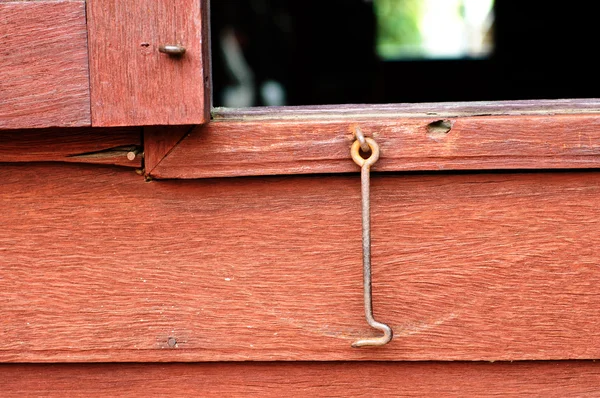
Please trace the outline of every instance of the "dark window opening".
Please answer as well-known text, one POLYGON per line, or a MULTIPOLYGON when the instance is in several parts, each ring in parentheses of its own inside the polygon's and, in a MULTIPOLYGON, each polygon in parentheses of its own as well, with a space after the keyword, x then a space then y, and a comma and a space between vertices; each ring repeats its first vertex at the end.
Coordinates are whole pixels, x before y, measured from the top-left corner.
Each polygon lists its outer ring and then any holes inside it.
POLYGON ((585 98, 598 97, 597 74, 593 54, 597 48, 593 3, 557 3, 535 0, 520 2, 505 0, 471 0, 347 0, 294 1, 273 0, 226 0, 211 2, 211 15, 214 106, 245 107, 249 106, 466 101, 530 99, 585 98), (393 21, 409 13, 411 8, 419 16, 407 19, 407 27, 403 28, 393 21), (427 26, 426 31, 416 32, 415 25, 427 26), (462 37, 463 43, 449 42, 453 37, 462 37), (483 3, 490 3, 487 15, 483 3), (479 20, 481 25, 473 27, 474 20, 479 20), (472 25, 460 27, 461 21, 472 25))

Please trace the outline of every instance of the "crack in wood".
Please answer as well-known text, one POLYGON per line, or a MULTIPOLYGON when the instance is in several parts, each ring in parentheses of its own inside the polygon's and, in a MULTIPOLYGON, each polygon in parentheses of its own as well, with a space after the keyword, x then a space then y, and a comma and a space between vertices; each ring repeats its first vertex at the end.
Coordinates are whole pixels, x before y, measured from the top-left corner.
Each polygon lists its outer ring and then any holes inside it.
POLYGON ((141 146, 135 145, 127 145, 125 146, 119 146, 96 151, 87 152, 83 153, 68 155, 65 157, 72 158, 89 158, 96 159, 103 158, 101 159, 120 157, 126 158, 130 160, 134 160, 127 157, 131 153, 139 154, 143 154, 141 146))

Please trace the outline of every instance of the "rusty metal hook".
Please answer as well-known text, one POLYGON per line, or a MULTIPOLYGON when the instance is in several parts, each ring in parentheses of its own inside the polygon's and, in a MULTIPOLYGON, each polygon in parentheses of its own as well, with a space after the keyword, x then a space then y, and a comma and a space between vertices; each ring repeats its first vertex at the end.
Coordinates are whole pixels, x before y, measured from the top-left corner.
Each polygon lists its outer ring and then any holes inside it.
POLYGON ((367 143, 363 133, 360 127, 356 126, 355 129, 355 135, 360 144, 360 147, 364 153, 368 153, 370 150, 369 144, 367 143))
POLYGON ((388 343, 392 340, 393 334, 392 329, 386 324, 376 321, 373 316, 372 299, 371 262, 370 215, 370 168, 379 158, 379 146, 373 139, 362 136, 362 132, 357 127, 356 132, 357 139, 353 144, 351 148, 351 155, 354 162, 361 167, 361 185, 362 207, 362 235, 363 257, 363 279, 364 297, 365 315, 367 322, 370 326, 383 332, 383 336, 379 337, 366 338, 355 341, 351 347, 377 346, 381 346, 388 343), (363 158, 360 153, 361 146, 363 139, 368 145, 370 150, 370 154, 368 158, 363 158))

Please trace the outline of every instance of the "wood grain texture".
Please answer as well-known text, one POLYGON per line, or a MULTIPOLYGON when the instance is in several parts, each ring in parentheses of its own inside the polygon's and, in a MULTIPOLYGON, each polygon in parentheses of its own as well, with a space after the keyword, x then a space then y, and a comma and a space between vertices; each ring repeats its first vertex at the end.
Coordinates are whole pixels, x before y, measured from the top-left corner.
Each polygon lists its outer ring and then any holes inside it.
POLYGON ((600 168, 600 115, 594 114, 545 116, 537 115, 440 118, 440 116, 361 119, 345 118, 335 119, 275 119, 269 120, 217 121, 196 128, 169 153, 150 173, 154 178, 191 178, 260 175, 355 172, 358 168, 350 159, 350 148, 354 138, 353 131, 358 125, 367 136, 374 137, 381 149, 380 159, 372 169, 376 171, 420 171, 443 170, 517 169, 600 168), (442 120, 452 127, 448 132, 441 131, 430 124, 442 120))
POLYGON ((0 1, 0 129, 10 129, 44 127, 64 127, 87 126, 91 125, 87 43, 85 9, 85 1, 48 1, 20 2, 0 1))
POLYGON ((42 162, 53 161, 118 165, 138 168, 142 167, 142 157, 138 156, 133 160, 127 159, 127 153, 134 148, 141 148, 141 128, 135 127, 125 128, 97 128, 43 129, 13 130, 0 132, 0 162, 42 162))
POLYGON ((224 108, 218 107, 213 109, 212 116, 215 120, 239 120, 326 119, 357 119, 419 117, 453 117, 514 115, 512 116, 533 115, 584 114, 600 114, 600 99, 559 99, 555 100, 480 101, 476 102, 409 103, 391 104, 355 104, 333 105, 269 107, 237 108, 224 108))
POLYGON ((183 0, 175 2, 164 0, 133 0, 129 1, 97 0, 88 2, 88 17, 92 110, 92 122, 94 126, 145 125, 198 124, 208 121, 210 108, 209 93, 209 61, 206 55, 209 45, 208 24, 203 21, 208 10, 206 0, 183 0), (186 53, 181 57, 171 57, 158 51, 161 44, 179 44, 186 47, 186 53))
POLYGON ((187 126, 148 126, 143 128, 144 140, 145 164, 146 174, 149 174, 176 145, 192 130, 193 126, 187 126))
POLYGON ((349 397, 400 397, 496 397, 500 396, 521 397, 599 397, 600 367, 596 362, 565 362, 463 363, 287 363, 183 364, 18 365, 0 365, 0 377, 3 381, 2 392, 3 397, 41 396, 48 397, 64 397, 66 391, 69 397, 152 397, 156 396, 183 397, 197 396, 208 397, 349 397))
POLYGON ((354 349, 349 346, 356 338, 375 334, 363 319, 359 176, 267 178, 145 182, 132 171, 109 167, 51 164, 47 165, 4 165, 0 170, 0 226, 0 361, 218 361, 241 360, 510 360, 591 359, 600 357, 600 331, 594 322, 600 315, 598 232, 600 221, 600 180, 597 172, 512 174, 374 176, 372 191, 373 283, 375 316, 395 329, 394 341, 380 349, 354 349))

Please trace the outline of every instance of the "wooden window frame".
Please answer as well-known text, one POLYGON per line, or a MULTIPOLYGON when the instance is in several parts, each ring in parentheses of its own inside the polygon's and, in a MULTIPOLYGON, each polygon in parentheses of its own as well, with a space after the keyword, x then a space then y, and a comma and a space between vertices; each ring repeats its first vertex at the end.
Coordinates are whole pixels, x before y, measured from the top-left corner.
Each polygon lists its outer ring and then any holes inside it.
POLYGON ((214 108, 209 124, 192 127, 145 128, 143 133, 146 155, 145 171, 148 178, 196 178, 263 175, 354 172, 358 169, 349 159, 349 149, 354 138, 353 131, 357 127, 378 140, 382 153, 380 160, 374 167, 374 171, 436 171, 514 169, 574 169, 597 168, 600 164, 600 99, 571 99, 458 103, 367 105, 230 109, 214 108))

